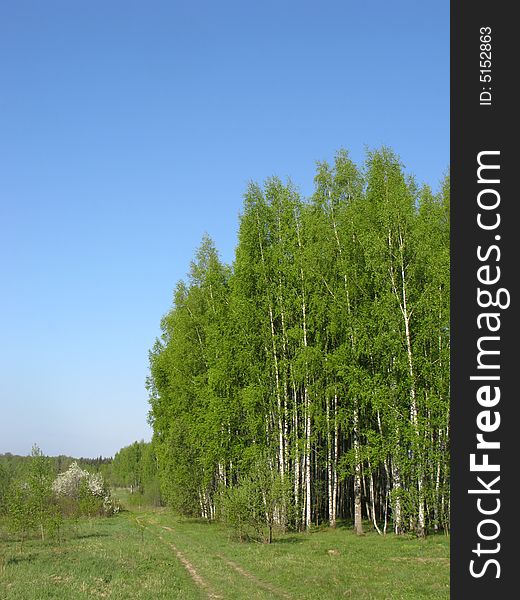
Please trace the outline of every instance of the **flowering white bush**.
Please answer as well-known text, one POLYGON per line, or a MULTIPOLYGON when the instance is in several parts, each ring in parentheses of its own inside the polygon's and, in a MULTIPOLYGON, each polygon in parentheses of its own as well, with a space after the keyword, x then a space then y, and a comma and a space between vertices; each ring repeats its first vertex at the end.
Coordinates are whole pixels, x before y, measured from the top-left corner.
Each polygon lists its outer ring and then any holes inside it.
POLYGON ((96 496, 102 497, 105 493, 103 478, 100 474, 92 474, 87 471, 80 468, 77 462, 73 462, 68 469, 68 470, 58 475, 52 485, 53 491, 60 496, 67 496, 73 498, 78 499, 82 482, 86 480, 89 491, 96 496))
POLYGON ((120 510, 120 505, 109 495, 104 497, 103 504, 103 509, 105 513, 105 514, 110 515, 118 513, 120 510))
POLYGON ((80 468, 77 462, 73 462, 70 466, 67 471, 59 474, 54 481, 52 487, 53 491, 59 496, 65 496, 77 499, 79 498, 79 494, 82 481, 90 475, 88 472, 80 468))
POLYGON ((105 485, 102 475, 98 473, 92 474, 80 468, 77 462, 73 462, 67 470, 57 476, 52 485, 52 489, 56 495, 68 497, 79 501, 81 488, 85 481, 88 490, 92 496, 103 499, 103 510, 105 514, 113 514, 119 512, 119 506, 111 497, 110 492, 105 485))
POLYGON ((104 482, 102 477, 99 473, 97 474, 88 474, 87 484, 90 491, 94 496, 105 496, 106 492, 104 482))

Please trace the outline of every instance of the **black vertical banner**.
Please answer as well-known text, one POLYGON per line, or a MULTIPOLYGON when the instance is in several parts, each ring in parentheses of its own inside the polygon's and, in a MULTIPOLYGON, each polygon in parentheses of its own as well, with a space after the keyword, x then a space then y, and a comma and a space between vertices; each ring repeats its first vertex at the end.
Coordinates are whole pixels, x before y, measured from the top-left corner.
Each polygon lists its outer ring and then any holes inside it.
POLYGON ((451 314, 452 368, 451 409, 452 461, 451 598, 456 600, 490 598, 494 600, 517 597, 520 566, 518 559, 516 517, 520 507, 513 489, 520 479, 520 470, 517 459, 520 454, 519 394, 517 381, 520 377, 517 280, 520 275, 520 223, 515 218, 519 204, 520 152, 512 148, 518 128, 518 108, 513 89, 518 78, 519 40, 518 26, 513 14, 514 3, 453 0, 451 7, 451 168, 452 241, 451 278, 452 283, 451 314))

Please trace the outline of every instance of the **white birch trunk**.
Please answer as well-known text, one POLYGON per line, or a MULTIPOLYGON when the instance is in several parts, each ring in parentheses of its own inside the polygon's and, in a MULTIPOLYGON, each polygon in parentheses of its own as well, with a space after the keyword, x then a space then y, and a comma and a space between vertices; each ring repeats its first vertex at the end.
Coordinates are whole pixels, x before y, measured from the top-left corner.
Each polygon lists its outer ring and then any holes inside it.
POLYGON ((326 413, 327 435, 327 491, 328 509, 329 527, 335 527, 334 516, 333 482, 333 446, 331 429, 330 410, 329 401, 327 397, 326 402, 326 413))
POLYGON ((401 500, 400 496, 401 488, 401 481, 400 474, 399 470, 395 464, 395 461, 392 461, 392 473, 393 487, 396 492, 393 509, 394 531, 397 535, 403 534, 402 519, 401 500))
POLYGON ((374 479, 370 463, 369 461, 368 466, 370 473, 370 485, 371 507, 372 521, 375 528, 379 535, 383 534, 382 533, 377 523, 376 511, 375 502, 375 492, 374 479))
POLYGON ((339 431, 337 417, 337 396, 335 393, 334 400, 334 436, 333 473, 332 505, 332 511, 331 526, 336 528, 337 512, 337 504, 338 482, 337 469, 339 446, 339 431))
MULTIPOLYGON (((413 363, 413 357, 410 327, 411 312, 408 307, 406 277, 404 259, 404 242, 401 232, 399 234, 399 247, 401 287, 401 294, 398 289, 393 266, 390 267, 390 273, 392 284, 394 294, 398 300, 404 323, 408 365, 408 371, 410 379, 410 419, 414 430, 416 443, 415 460, 417 464, 418 472, 417 476, 418 496, 418 515, 417 532, 420 537, 425 536, 425 523, 424 500, 422 467, 420 457, 417 455, 420 448, 420 435, 418 423, 418 414, 413 363)), ((392 243, 391 232, 388 230, 388 238, 389 248, 392 254, 392 243)))
POLYGON ((362 492, 361 488, 362 484, 361 479, 361 467, 358 435, 359 437, 359 419, 357 401, 355 399, 354 416, 354 432, 353 439, 355 455, 354 489, 354 529, 357 535, 363 535, 362 516, 362 500, 361 496, 362 492))

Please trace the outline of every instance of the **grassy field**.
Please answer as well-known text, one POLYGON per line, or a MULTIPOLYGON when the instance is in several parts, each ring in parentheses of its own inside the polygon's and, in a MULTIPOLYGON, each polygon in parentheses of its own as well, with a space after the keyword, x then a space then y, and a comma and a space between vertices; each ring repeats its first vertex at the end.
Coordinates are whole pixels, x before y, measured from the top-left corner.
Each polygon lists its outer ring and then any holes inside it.
POLYGON ((80 599, 86 598, 137 599, 190 599, 219 598, 233 600, 265 599, 310 600, 355 598, 361 600, 386 600, 449 599, 449 537, 432 536, 424 540, 401 538, 389 535, 384 538, 373 533, 357 538, 349 529, 323 530, 305 534, 290 534, 275 538, 274 544, 240 543, 230 538, 228 530, 224 526, 177 518, 166 510, 134 511, 108 518, 82 522, 69 532, 61 544, 30 540, 20 554, 20 543, 3 534, 0 543, 0 598, 7 600, 80 599))

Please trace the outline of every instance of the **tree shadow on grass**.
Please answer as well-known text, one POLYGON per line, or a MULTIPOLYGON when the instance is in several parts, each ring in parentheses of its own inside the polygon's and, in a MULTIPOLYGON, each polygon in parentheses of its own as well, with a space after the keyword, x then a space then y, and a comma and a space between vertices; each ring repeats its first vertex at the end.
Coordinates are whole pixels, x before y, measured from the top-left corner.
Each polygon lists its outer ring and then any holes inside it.
MULTIPOLYGON (((354 530, 354 521, 351 519, 338 519, 336 523, 336 529, 349 529, 354 530)), ((368 524, 364 522, 363 523, 364 528, 368 524)), ((324 529, 327 528, 328 530, 328 525, 326 528, 324 524, 324 529)), ((372 528, 371 523, 370 526, 372 528)))
POLYGON ((83 539, 94 538, 109 537, 109 534, 105 533, 93 532, 91 533, 79 533, 73 536, 73 539, 83 539))
POLYGON ((299 544, 308 541, 308 537, 293 535, 289 535, 279 538, 275 537, 272 541, 272 544, 299 544))
POLYGON ((28 553, 26 554, 18 554, 14 556, 7 557, 4 564, 7 566, 12 565, 16 565, 22 563, 30 563, 34 561, 37 555, 33 553, 28 553))
POLYGON ((198 517, 182 517, 180 521, 180 523, 192 524, 204 525, 209 526, 214 525, 218 522, 207 519, 205 519, 198 517))

